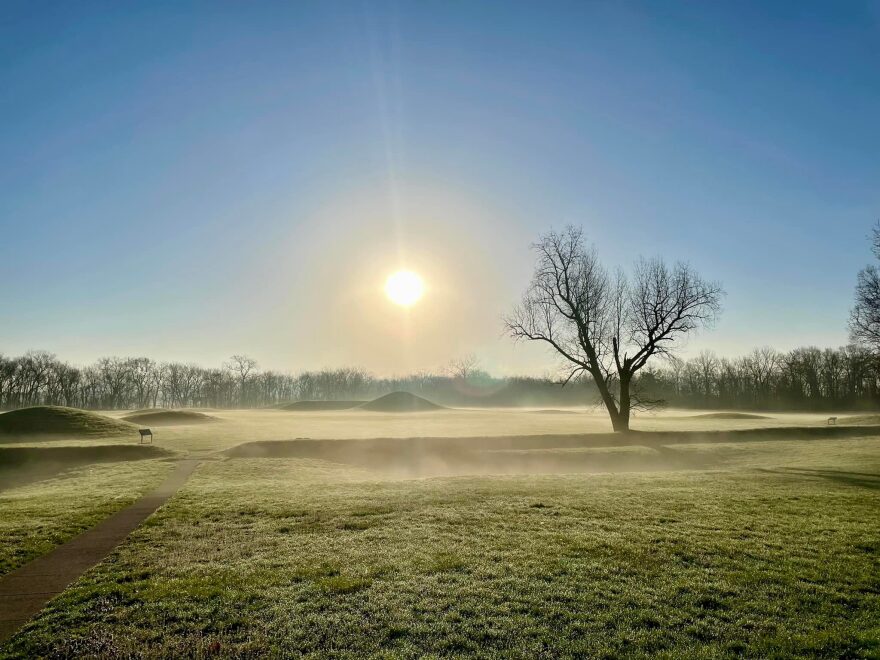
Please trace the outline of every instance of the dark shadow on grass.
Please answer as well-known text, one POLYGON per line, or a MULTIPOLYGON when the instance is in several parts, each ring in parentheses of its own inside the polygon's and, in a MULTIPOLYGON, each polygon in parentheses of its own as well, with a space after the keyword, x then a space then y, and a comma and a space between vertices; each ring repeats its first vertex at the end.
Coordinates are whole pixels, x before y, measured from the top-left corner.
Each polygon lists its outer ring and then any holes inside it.
POLYGON ((70 470, 92 464, 163 458, 171 457, 173 453, 158 447, 146 445, 94 445, 96 446, 48 447, 0 447, 0 491, 51 478, 70 470))
POLYGON ((829 480, 842 484, 866 488, 874 490, 880 490, 880 474, 843 471, 826 469, 796 468, 780 468, 776 469, 762 468, 759 470, 764 472, 794 476, 817 478, 829 480))

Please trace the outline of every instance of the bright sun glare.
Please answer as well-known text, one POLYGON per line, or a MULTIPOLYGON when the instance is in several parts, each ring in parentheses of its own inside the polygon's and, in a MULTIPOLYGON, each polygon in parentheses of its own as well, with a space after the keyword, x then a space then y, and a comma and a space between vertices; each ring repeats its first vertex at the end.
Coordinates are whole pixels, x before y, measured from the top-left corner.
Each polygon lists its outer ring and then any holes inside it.
POLYGON ((385 292, 388 298, 394 303, 401 306, 408 307, 412 306, 422 297, 424 290, 424 285, 420 276, 413 272, 408 270, 400 270, 389 276, 385 285, 385 292))

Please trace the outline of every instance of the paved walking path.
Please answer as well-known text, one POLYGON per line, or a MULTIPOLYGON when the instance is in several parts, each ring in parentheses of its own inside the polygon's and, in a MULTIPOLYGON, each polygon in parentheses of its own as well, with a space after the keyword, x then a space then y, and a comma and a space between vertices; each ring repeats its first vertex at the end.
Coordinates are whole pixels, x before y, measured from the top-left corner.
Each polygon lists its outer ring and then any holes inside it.
POLYGON ((48 553, 0 578, 0 645, 8 640, 28 621, 44 607, 46 603, 60 593, 87 570, 99 563, 136 528, 183 485, 201 461, 197 459, 186 459, 180 461, 176 469, 156 490, 48 553))

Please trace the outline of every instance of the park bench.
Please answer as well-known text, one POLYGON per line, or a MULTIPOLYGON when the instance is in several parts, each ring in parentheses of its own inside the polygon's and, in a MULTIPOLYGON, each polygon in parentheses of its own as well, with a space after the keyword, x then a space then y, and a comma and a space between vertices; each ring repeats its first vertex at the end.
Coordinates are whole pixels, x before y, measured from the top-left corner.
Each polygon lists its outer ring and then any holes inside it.
POLYGON ((836 425, 837 423, 837 419, 839 419, 835 416, 833 416, 828 418, 827 423, 829 425, 836 425))
POLYGON ((145 438, 149 437, 149 440, 152 445, 153 434, 150 429, 146 428, 147 429, 139 429, 140 438, 140 442, 143 443, 145 442, 145 438))

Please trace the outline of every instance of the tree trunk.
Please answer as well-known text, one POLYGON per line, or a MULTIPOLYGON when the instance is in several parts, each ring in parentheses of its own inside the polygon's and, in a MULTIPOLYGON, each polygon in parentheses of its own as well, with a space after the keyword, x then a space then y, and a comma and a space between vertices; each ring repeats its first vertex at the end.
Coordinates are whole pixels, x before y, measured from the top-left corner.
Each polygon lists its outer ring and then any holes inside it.
MULTIPOLYGON (((595 383, 599 391, 612 423, 613 430, 616 432, 625 432, 629 430, 629 384, 627 380, 626 388, 626 413, 624 417, 622 414, 623 408, 619 409, 604 379, 600 374, 592 374, 595 383)), ((622 385, 621 393, 624 389, 622 385)), ((620 402, 623 403, 623 397, 620 402)))
POLYGON ((627 433, 629 430, 629 421, 628 416, 624 417, 619 413, 618 413, 611 416, 612 426, 614 431, 618 433, 627 433))
POLYGON ((618 422, 614 426, 616 432, 629 432, 631 406, 630 383, 630 376, 620 377, 620 398, 618 416, 618 422))

